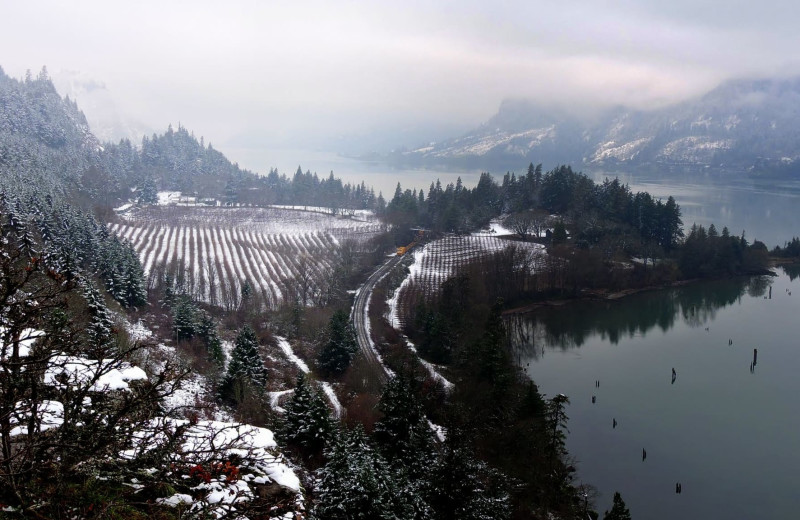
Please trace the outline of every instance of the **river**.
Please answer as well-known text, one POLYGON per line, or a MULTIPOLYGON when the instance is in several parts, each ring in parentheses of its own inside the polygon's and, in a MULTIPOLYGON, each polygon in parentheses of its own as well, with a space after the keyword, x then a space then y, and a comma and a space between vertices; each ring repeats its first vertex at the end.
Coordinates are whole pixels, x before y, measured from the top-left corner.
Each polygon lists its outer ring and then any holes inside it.
POLYGON ((800 377, 800 351, 798 347, 800 306, 800 271, 779 271, 778 277, 760 277, 699 283, 684 287, 638 294, 613 302, 578 302, 517 317, 507 323, 514 336, 521 365, 547 396, 563 393, 570 398, 567 450, 576 459, 579 479, 598 488, 597 506, 600 512, 610 508, 613 493, 619 490, 635 518, 656 520, 725 518, 748 519, 795 519, 800 511, 797 471, 800 466, 800 377), (751 369, 754 349, 758 349, 757 364, 751 369), (680 481, 681 495, 674 491, 680 481))

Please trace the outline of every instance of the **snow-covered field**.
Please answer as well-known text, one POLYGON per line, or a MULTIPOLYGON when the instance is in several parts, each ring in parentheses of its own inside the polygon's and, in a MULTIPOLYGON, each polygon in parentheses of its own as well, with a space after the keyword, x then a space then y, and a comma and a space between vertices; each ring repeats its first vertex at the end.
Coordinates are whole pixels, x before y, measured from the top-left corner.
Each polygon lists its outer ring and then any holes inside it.
POLYGON ((212 304, 229 305, 239 300, 244 282, 249 282, 258 301, 271 308, 275 307, 301 285, 304 294, 301 299, 312 299, 322 290, 325 278, 331 270, 342 240, 351 240, 361 245, 385 229, 380 222, 360 219, 339 218, 321 213, 283 208, 249 208, 153 206, 131 210, 121 215, 121 223, 111 224, 111 230, 132 244, 139 255, 150 284, 168 272, 181 281, 193 295, 212 304))

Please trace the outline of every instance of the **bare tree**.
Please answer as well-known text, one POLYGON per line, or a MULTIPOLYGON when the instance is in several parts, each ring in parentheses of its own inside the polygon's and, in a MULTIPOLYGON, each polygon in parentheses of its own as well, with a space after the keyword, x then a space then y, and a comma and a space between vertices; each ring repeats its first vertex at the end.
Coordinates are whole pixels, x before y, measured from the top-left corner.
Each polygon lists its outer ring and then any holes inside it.
POLYGON ((302 254, 297 261, 297 269, 295 278, 296 288, 299 300, 303 306, 307 306, 313 295, 314 285, 314 266, 308 255, 302 254))
POLYGON ((548 223, 549 217, 545 211, 538 209, 521 211, 510 215, 504 220, 504 225, 521 237, 522 241, 527 241, 529 234, 534 234, 537 238, 541 236, 541 233, 548 223))
POLYGON ((521 240, 525 241, 532 228, 532 222, 527 211, 520 212, 509 215, 504 221, 504 225, 520 237, 521 240))
POLYGON ((532 209, 530 213, 532 225, 532 230, 537 238, 541 238, 544 231, 550 226, 551 218, 549 214, 545 210, 539 209, 532 209))
POLYGON ((205 258, 203 266, 205 284, 208 292, 209 302, 212 306, 217 304, 217 281, 218 275, 216 265, 212 258, 205 258))

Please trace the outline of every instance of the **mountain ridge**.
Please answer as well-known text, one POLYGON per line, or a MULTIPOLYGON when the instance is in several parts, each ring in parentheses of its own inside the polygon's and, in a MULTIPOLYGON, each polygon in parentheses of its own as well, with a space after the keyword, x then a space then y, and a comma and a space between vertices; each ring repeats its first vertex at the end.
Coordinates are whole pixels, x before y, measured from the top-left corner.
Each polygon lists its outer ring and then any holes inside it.
POLYGON ((756 175, 800 175, 800 78, 748 79, 731 80, 700 96, 664 108, 644 110, 618 106, 579 115, 567 107, 550 106, 528 99, 507 99, 502 102, 496 114, 473 130, 460 136, 412 150, 403 150, 387 154, 386 158, 392 162, 406 165, 493 168, 540 162, 594 168, 654 167, 666 170, 678 168, 718 168, 756 175))

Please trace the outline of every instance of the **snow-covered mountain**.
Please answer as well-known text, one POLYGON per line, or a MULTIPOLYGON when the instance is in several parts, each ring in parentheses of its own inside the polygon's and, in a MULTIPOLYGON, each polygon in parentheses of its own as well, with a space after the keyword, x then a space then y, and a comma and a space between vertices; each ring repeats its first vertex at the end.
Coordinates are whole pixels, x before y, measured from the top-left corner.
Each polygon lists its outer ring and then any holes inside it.
POLYGON ((527 100, 507 100, 502 103, 497 114, 484 124, 463 136, 411 150, 392 154, 391 160, 405 164, 463 166, 490 168, 520 167, 530 162, 550 164, 565 163, 578 166, 603 168, 650 165, 671 168, 713 167, 756 173, 800 173, 800 78, 790 79, 729 81, 700 97, 658 110, 648 111, 617 107, 596 114, 576 116, 565 110, 546 106, 527 100))

